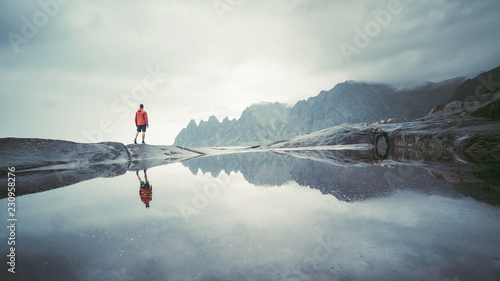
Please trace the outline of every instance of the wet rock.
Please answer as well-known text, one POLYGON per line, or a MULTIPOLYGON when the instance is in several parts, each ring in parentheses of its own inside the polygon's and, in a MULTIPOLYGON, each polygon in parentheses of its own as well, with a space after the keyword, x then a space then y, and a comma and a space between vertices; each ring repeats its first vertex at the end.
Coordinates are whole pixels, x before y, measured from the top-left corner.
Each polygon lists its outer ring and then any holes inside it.
POLYGON ((201 156, 203 153, 194 150, 176 146, 158 145, 152 145, 132 144, 126 146, 130 155, 130 165, 128 169, 131 171, 144 170, 152 167, 169 164, 201 156))
POLYGON ((123 144, 114 142, 105 142, 93 144, 72 142, 70 141, 30 138, 2 138, 0 141, 1 152, 0 150, 0 169, 4 170, 9 166, 13 166, 17 170, 40 169, 66 169, 78 166, 99 164, 128 163, 128 153, 126 148, 123 144))
MULTIPOLYGON (((30 194, 70 185, 94 178, 119 176, 130 170, 142 170, 183 160, 198 156, 203 154, 177 147, 169 146, 131 145, 127 147, 123 144, 115 142, 87 143, 79 143, 61 140, 17 138, 2 138, 0 142, 0 168, 2 172, 1 177, 6 177, 7 167, 15 167, 18 181, 16 185, 16 195, 30 194)), ((7 189, 0 190, 0 198, 7 198, 7 189)))
POLYGON ((379 137, 384 136, 384 132, 376 127, 368 124, 344 124, 294 138, 290 140, 271 144, 266 146, 261 147, 270 149, 277 148, 289 148, 306 147, 323 146, 340 145, 365 144, 376 145, 379 139, 379 137))
POLYGON ((380 122, 372 124, 344 124, 277 143, 270 144, 261 148, 277 149, 322 146, 361 144, 372 145, 375 157, 390 158, 394 160, 440 161, 445 163, 452 162, 468 162, 481 165, 500 165, 500 124, 497 120, 500 109, 500 92, 482 101, 468 102, 453 102, 436 107, 425 117, 411 122, 397 123, 380 122))

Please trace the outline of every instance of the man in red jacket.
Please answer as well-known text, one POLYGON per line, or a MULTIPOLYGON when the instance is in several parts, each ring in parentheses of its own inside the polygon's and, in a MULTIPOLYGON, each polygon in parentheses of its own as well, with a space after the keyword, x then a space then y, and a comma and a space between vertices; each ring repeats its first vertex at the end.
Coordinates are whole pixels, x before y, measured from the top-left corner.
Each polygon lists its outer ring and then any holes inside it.
POLYGON ((140 192, 139 192, 141 200, 146 206, 146 209, 150 207, 149 203, 151 202, 152 198, 152 186, 149 182, 147 176, 147 170, 144 170, 144 175, 145 181, 142 181, 142 180, 139 175, 139 171, 136 171, 136 174, 140 182, 140 192))
POLYGON ((137 131, 135 135, 134 143, 137 144, 137 140, 136 140, 139 133, 140 132, 142 131, 142 143, 145 144, 145 140, 144 142, 145 136, 146 128, 149 127, 148 122, 147 112, 142 109, 144 108, 143 104, 140 104, 140 108, 137 111, 135 117, 135 123, 137 127, 137 131))

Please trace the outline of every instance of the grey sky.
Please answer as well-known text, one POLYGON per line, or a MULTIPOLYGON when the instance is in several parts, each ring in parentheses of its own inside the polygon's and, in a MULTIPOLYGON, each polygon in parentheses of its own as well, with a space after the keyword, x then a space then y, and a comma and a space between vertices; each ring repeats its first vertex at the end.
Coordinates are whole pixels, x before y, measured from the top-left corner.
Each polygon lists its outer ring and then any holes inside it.
POLYGON ((249 104, 265 101, 294 103, 328 89, 345 80, 356 80, 410 84, 421 81, 437 81, 458 76, 472 76, 500 65, 500 39, 496 33, 500 24, 500 2, 496 0, 482 1, 321 1, 287 0, 263 1, 235 0, 206 1, 196 0, 149 1, 145 2, 116 0, 108 1, 49 0, 33 1, 22 0, 5 3, 0 12, 0 94, 2 98, 2 132, 1 136, 55 138, 86 142, 104 140, 130 143, 134 132, 133 115, 139 103, 144 103, 151 119, 148 137, 151 143, 170 144, 190 119, 207 120, 209 116, 237 118, 249 104), (357 50, 346 57, 341 46, 353 46, 357 50))

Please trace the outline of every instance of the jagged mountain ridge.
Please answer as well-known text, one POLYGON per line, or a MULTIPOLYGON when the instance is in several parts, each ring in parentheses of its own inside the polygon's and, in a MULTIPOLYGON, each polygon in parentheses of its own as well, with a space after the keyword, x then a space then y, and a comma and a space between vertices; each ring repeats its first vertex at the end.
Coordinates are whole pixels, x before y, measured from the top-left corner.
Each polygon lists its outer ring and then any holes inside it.
POLYGON ((186 128, 182 129, 175 139, 174 145, 188 146, 193 147, 228 146, 249 145, 255 145, 270 142, 275 140, 279 137, 291 108, 282 103, 269 103, 253 104, 245 109, 238 120, 234 119, 230 120, 226 117, 220 122, 215 116, 211 116, 207 121, 202 121, 197 125, 195 120, 191 120, 186 128))
POLYGON ((427 83, 411 90, 404 89, 400 90, 390 85, 348 81, 338 84, 332 89, 328 91, 322 91, 318 96, 312 97, 307 100, 301 100, 292 108, 280 137, 286 139, 296 136, 313 132, 341 124, 348 123, 370 123, 389 118, 396 118, 397 122, 409 121, 426 115, 431 109, 440 104, 448 102, 453 94, 455 88, 462 82, 464 78, 457 78, 437 83, 427 83))
POLYGON ((271 104, 252 105, 246 109, 238 120, 225 118, 221 123, 213 116, 207 121, 201 121, 198 126, 193 119, 177 136, 174 145, 199 147, 206 146, 234 146, 253 145, 286 139, 346 123, 370 123, 389 118, 395 118, 397 123, 413 120, 424 116, 436 106, 455 100, 478 99, 480 95, 498 88, 500 76, 500 67, 481 74, 473 79, 457 78, 435 83, 428 82, 412 89, 398 88, 394 85, 348 81, 340 83, 328 91, 322 91, 316 96, 297 102, 291 109, 282 104, 277 103, 271 104))

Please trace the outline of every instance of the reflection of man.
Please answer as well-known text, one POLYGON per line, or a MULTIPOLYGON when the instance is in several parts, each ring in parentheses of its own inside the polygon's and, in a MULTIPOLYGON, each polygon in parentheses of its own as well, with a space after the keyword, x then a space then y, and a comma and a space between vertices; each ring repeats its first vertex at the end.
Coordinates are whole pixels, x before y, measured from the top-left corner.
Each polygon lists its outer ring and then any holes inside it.
POLYGON ((150 208, 149 202, 152 201, 152 187, 149 182, 147 176, 147 170, 144 170, 144 176, 145 180, 143 182, 141 179, 139 175, 139 171, 136 171, 136 174, 139 180, 140 184, 140 192, 139 192, 141 200, 146 206, 146 208, 150 208))

